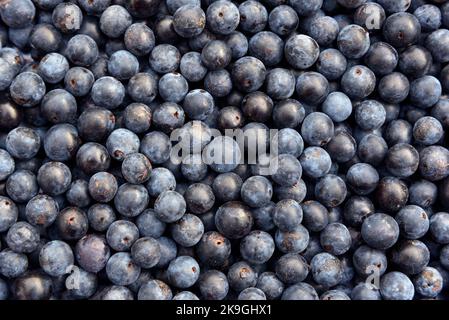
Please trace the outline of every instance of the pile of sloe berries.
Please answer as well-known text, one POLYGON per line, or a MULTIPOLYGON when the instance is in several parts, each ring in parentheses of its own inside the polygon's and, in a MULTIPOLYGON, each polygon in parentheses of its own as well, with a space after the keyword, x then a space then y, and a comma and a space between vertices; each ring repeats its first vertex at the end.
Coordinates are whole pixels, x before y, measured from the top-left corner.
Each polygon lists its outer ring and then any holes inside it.
POLYGON ((442 299, 449 298, 449 130, 449 0, 109 0, 1 0, 0 13, 0 299, 205 300, 235 299, 246 300, 381 300, 442 299), (244 152, 231 137, 213 137, 212 130, 240 129, 248 137, 257 137, 264 147, 276 142, 279 155, 267 155, 257 163, 204 163, 200 153, 224 148, 241 156, 244 152), (177 162, 171 160, 172 151, 179 142, 171 138, 174 133, 191 139, 185 147, 194 151, 177 162), (270 160, 277 159, 278 169, 269 175, 263 169, 270 160), (278 130, 273 138, 268 132, 278 130))

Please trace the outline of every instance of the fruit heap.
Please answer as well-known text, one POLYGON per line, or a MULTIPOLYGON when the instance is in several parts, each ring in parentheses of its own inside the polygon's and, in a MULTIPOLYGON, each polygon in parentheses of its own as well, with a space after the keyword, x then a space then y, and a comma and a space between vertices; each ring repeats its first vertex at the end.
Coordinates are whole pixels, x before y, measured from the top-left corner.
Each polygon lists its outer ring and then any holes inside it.
POLYGON ((448 0, 217 0, 1 0, 0 13, 0 300, 7 299, 160 299, 193 300, 197 299, 376 300, 445 299, 449 297, 449 136, 449 6, 448 0), (268 154, 257 163, 240 163, 236 159, 255 146, 248 144, 242 149, 233 138, 213 135, 231 128, 254 138, 265 147, 276 144, 278 153, 268 154), (201 152, 225 149, 234 157, 230 163, 205 162, 201 152), (191 151, 178 162, 172 160, 172 152, 180 143, 172 135, 191 138, 185 148, 191 151), (268 175, 264 167, 270 158, 279 165, 268 175))

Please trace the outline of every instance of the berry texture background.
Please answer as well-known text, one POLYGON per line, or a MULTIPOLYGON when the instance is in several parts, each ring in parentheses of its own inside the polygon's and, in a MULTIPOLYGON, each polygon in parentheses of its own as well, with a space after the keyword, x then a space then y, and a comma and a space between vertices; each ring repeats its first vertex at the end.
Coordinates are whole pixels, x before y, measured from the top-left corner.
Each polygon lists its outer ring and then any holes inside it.
POLYGON ((92 299, 97 300, 388 300, 449 299, 449 0, 1 0, 0 5, 0 300, 92 299), (267 151, 254 162, 244 156, 260 148, 267 151), (231 130, 247 137, 242 141, 224 134, 231 130), (174 156, 181 149, 188 152, 179 159, 174 156), (226 156, 227 161, 217 161, 216 155, 226 156))

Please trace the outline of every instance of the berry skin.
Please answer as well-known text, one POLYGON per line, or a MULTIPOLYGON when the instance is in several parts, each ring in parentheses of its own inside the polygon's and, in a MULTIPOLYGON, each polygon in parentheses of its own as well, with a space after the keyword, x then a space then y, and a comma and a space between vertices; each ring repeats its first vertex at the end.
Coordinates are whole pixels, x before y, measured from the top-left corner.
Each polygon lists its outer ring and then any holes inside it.
POLYGON ((113 131, 109 136, 106 141, 106 147, 111 157, 116 160, 121 161, 129 154, 136 153, 139 149, 140 141, 136 134, 131 131, 127 129, 120 128, 113 131))
POLYGON ((318 253, 312 260, 310 265, 312 274, 315 281, 320 284, 327 286, 335 286, 341 281, 342 275, 341 263, 339 259, 332 255, 328 253, 318 253))
POLYGON ((13 201, 21 203, 26 203, 38 193, 39 188, 36 177, 31 171, 25 170, 17 170, 7 178, 5 189, 7 194, 13 201))
POLYGON ((5 141, 6 149, 10 156, 20 159, 26 160, 32 158, 36 155, 40 148, 41 144, 41 139, 38 133, 34 129, 23 127, 19 127, 10 131, 7 136, 5 141))
POLYGON ((327 251, 335 255, 339 255, 343 254, 349 250, 351 245, 352 240, 349 232, 345 225, 338 223, 332 223, 327 225, 325 229, 320 233, 320 242, 322 247, 327 251))
POLYGON ((300 158, 300 162, 303 170, 306 175, 313 178, 318 178, 323 176, 327 174, 331 168, 332 161, 328 153, 323 149, 319 147, 307 147, 303 152, 300 158))
POLYGON ((300 162, 293 156, 289 154, 282 154, 277 157, 277 168, 276 172, 272 176, 273 180, 280 185, 285 186, 292 186, 299 182, 301 178, 302 174, 302 168, 300 162))
POLYGON ((108 169, 110 165, 110 157, 108 152, 106 148, 101 144, 92 142, 89 142, 82 145, 79 149, 77 153, 76 158, 77 164, 82 171, 87 174, 94 174, 98 172, 104 171, 108 169))
POLYGON ((247 179, 243 184, 241 190, 241 197, 244 202, 248 205, 252 207, 258 207, 263 206, 268 203, 271 199, 273 191, 272 186, 268 179, 264 177, 260 176, 255 176, 247 179))
POLYGON ((126 128, 137 134, 145 132, 150 128, 151 124, 152 117, 152 113, 150 108, 144 104, 140 103, 132 103, 125 108, 123 116, 123 121, 126 128))
POLYGON ((447 29, 440 29, 433 32, 427 37, 426 42, 426 48, 430 50, 434 59, 439 62, 444 63, 449 61, 449 55, 446 46, 449 40, 449 33, 447 29))
POLYGON ((254 231, 242 239, 240 246, 240 251, 243 258, 247 261, 251 263, 258 264, 262 264, 268 261, 271 257, 275 249, 275 245, 272 237, 268 233, 261 231, 254 231))
POLYGON ((356 272, 360 275, 364 277, 371 275, 374 271, 381 276, 385 273, 388 264, 387 257, 383 250, 374 249, 365 245, 358 247, 354 253, 352 261, 356 272))
POLYGON ((316 66, 317 66, 317 71, 327 78, 330 81, 339 79, 343 74, 346 70, 347 66, 347 60, 343 54, 339 50, 330 48, 322 51, 319 56, 316 66))
POLYGON ((145 182, 149 179, 151 172, 151 164, 147 158, 142 154, 138 153, 134 153, 125 157, 124 161, 122 163, 122 173, 124 177, 128 182, 136 184, 141 184, 145 182))
POLYGON ((285 284, 294 284, 302 281, 306 278, 309 273, 309 266, 304 258, 300 255, 296 253, 291 253, 281 256, 276 263, 275 270, 277 278, 285 284))
POLYGON ((355 286, 352 291, 351 296, 352 300, 381 300, 381 296, 379 290, 376 286, 362 282, 355 286))
POLYGON ((161 77, 158 84, 159 90, 159 94, 165 101, 178 103, 184 99, 187 93, 189 88, 187 80, 180 74, 174 72, 172 73, 168 73, 161 77))
POLYGON ((143 268, 151 268, 159 262, 161 254, 159 245, 158 241, 152 238, 148 237, 144 237, 139 239, 132 245, 131 250, 131 256, 133 261, 138 265, 143 268))
POLYGON ((440 273, 437 269, 431 267, 427 267, 413 279, 413 283, 416 291, 422 296, 431 298, 437 296, 441 292, 443 284, 443 279, 440 273))
POLYGON ((256 33, 262 31, 265 27, 267 23, 268 18, 268 14, 267 10, 261 3, 254 0, 247 0, 240 4, 238 8, 240 16, 240 20, 239 25, 240 29, 246 32, 252 33, 256 33))
POLYGON ((207 91, 213 96, 217 98, 224 97, 228 95, 231 91, 233 87, 232 79, 231 78, 231 74, 225 69, 220 69, 222 70, 209 71, 206 75, 204 79, 204 86, 207 91))
POLYGON ((106 265, 106 272, 108 277, 110 281, 117 285, 128 285, 136 281, 139 275, 141 270, 133 261, 130 254, 124 252, 120 252, 111 256, 106 265))
POLYGON ((308 115, 304 120, 301 127, 301 134, 305 142, 311 145, 316 146, 322 146, 328 143, 331 139, 334 134, 334 125, 332 121, 326 114, 319 112, 313 112, 308 115))
POLYGON ((125 50, 118 50, 111 55, 109 59, 108 66, 108 70, 111 75, 117 79, 122 80, 126 80, 130 78, 136 74, 139 70, 139 63, 136 57, 129 52, 125 50))
POLYGON ((108 7, 101 15, 100 20, 100 27, 103 33, 112 38, 117 38, 124 34, 126 30, 132 23, 132 17, 126 9, 121 6, 117 5, 113 5, 108 7))
POLYGON ((223 300, 227 296, 229 289, 229 284, 225 274, 217 270, 209 270, 202 274, 199 280, 199 289, 203 298, 207 300, 223 300))
POLYGON ((31 107, 37 105, 42 99, 46 91, 46 87, 44 82, 42 78, 37 74, 32 72, 24 72, 17 75, 11 83, 9 90, 11 97, 15 103, 24 107, 31 107))
POLYGON ((23 274, 27 270, 28 266, 28 259, 26 255, 21 253, 16 253, 9 249, 6 249, 0 252, 0 274, 7 278, 15 278, 23 274))
POLYGON ((338 35, 339 31, 339 26, 337 21, 333 18, 328 16, 318 17, 312 20, 311 24, 308 29, 309 29, 309 35, 316 40, 319 45, 325 47, 331 45, 338 35))
POLYGON ((386 163, 386 168, 395 176, 404 178, 413 175, 417 171, 419 163, 419 153, 412 145, 400 143, 393 146, 387 153, 385 161, 386 163))
POLYGON ((86 67, 92 65, 96 62, 99 55, 98 47, 94 39, 87 35, 79 34, 71 38, 68 42, 65 51, 68 58, 73 64, 86 67))
MULTIPOLYGON (((400 61, 398 53, 394 47, 387 43, 383 42, 376 42, 371 45, 364 58, 366 65, 377 75, 381 75, 381 76, 390 74, 396 67, 400 61)), ((401 69, 401 71, 405 71, 401 69)))
POLYGON ((220 34, 225 35, 232 33, 237 27, 239 23, 240 17, 239 9, 230 1, 216 1, 209 5, 207 9, 206 16, 207 25, 212 32, 220 34))
POLYGON ((134 23, 128 27, 124 35, 124 40, 126 48, 133 54, 137 56, 143 56, 147 54, 154 48, 155 44, 155 37, 153 31, 149 27, 142 23, 134 23))
POLYGON ((261 274, 260 274, 258 278, 258 281, 256 286, 263 291, 265 295, 268 300, 273 300, 280 297, 280 296, 284 290, 284 286, 283 282, 281 282, 273 272, 265 272, 261 274))
POLYGON ((250 211, 248 207, 239 202, 235 201, 231 201, 226 203, 220 207, 216 213, 215 218, 215 224, 219 232, 228 238, 233 239, 238 239, 243 237, 249 233, 253 225, 253 218, 250 211))
MULTIPOLYGON (((377 3, 371 2, 367 2, 363 0, 361 1, 349 1, 351 7, 355 7, 357 8, 354 14, 354 23, 361 26, 365 28, 370 32, 374 31, 378 31, 382 26, 385 21, 386 17, 385 11, 383 7, 377 3), (371 18, 374 16, 376 19, 371 18), (363 4, 360 2, 365 2, 363 4)), ((343 2, 342 0, 337 2, 343 2)))
POLYGON ((197 246, 196 252, 200 262, 210 267, 220 267, 229 257, 231 253, 231 244, 229 240, 221 234, 215 231, 209 231, 204 234, 201 239, 197 246))
POLYGON ((370 69, 366 67, 361 65, 357 65, 350 68, 345 72, 342 78, 341 83, 342 88, 343 92, 347 94, 351 98, 358 100, 364 99, 370 95, 374 91, 376 82, 376 78, 374 74, 370 69))
POLYGON ((105 172, 98 172, 91 177, 89 181, 89 192, 92 198, 96 201, 104 203, 110 202, 115 196, 117 192, 118 186, 116 179, 112 174, 105 172))
POLYGON ((155 71, 159 73, 166 73, 175 71, 178 67, 180 62, 181 56, 179 50, 175 47, 171 45, 167 44, 162 44, 155 47, 151 52, 149 57, 149 61, 151 68, 155 71))
POLYGON ((238 31, 235 31, 226 36, 225 40, 226 44, 231 50, 231 55, 233 59, 237 59, 243 57, 248 51, 248 40, 245 36, 245 35, 238 31))
POLYGON ((413 283, 411 281, 406 275, 400 272, 395 271, 388 273, 381 278, 380 287, 381 294, 383 299, 388 300, 412 300, 415 292, 414 291, 413 283))
POLYGON ((157 78, 154 74, 150 73, 138 73, 133 76, 129 80, 127 88, 127 92, 130 96, 135 102, 139 102, 144 104, 148 104, 152 102, 155 98, 157 94, 157 78))
POLYGON ((39 245, 40 236, 37 229, 28 223, 26 222, 15 222, 9 229, 6 235, 5 241, 8 247, 15 252, 20 253, 30 253, 34 251, 39 245))
POLYGON ((183 108, 187 116, 192 119, 197 120, 205 120, 212 111, 214 107, 214 100, 212 96, 207 91, 200 89, 196 89, 191 91, 185 96, 183 104, 183 108))
POLYGON ((317 300, 319 299, 318 295, 316 291, 312 286, 307 283, 303 282, 302 282, 295 284, 285 289, 281 297, 281 300, 317 300))
POLYGON ((419 167, 419 171, 422 177, 428 180, 433 181, 437 181, 443 179, 449 175, 449 170, 447 164, 449 161, 449 152, 444 148, 440 146, 430 146, 421 150, 420 155, 419 167))
POLYGON ((299 20, 298 16, 296 12, 292 7, 285 5, 275 6, 268 16, 268 23, 269 27, 272 31, 280 36, 285 36, 296 30, 297 26, 298 26, 299 20))
POLYGON ((328 207, 333 208, 338 206, 343 202, 346 197, 347 193, 347 188, 345 182, 339 176, 328 174, 320 179, 315 186, 315 198, 328 207))
POLYGON ((267 88, 267 93, 271 98, 278 99, 287 99, 293 95, 295 88, 295 80, 294 76, 291 71, 281 68, 275 68, 267 73, 266 80, 265 80, 267 88))
POLYGON ((110 206, 106 204, 93 204, 88 210, 87 215, 90 226, 95 230, 101 232, 106 231, 111 224, 116 220, 116 214, 110 206))
POLYGON ((370 40, 368 32, 361 27, 357 25, 349 25, 344 28, 339 32, 337 40, 337 44, 339 49, 347 58, 352 59, 357 59, 363 57, 368 50, 370 45, 370 40))
POLYGON ((37 195, 31 199, 27 204, 25 210, 25 214, 28 222, 33 225, 47 227, 52 224, 55 220, 59 212, 59 207, 56 201, 51 197, 47 195, 37 195))
POLYGON ((425 235, 429 229, 429 219, 425 211, 421 208, 415 205, 408 205, 401 209, 395 217, 395 219, 398 223, 401 233, 405 238, 410 239, 418 239, 425 235))
POLYGON ((379 93, 383 100, 389 103, 399 103, 403 101, 408 97, 410 85, 408 79, 401 73, 396 72, 388 75, 382 78, 379 83, 379 93))
POLYGON ((316 72, 306 72, 299 76, 296 81, 296 92, 300 100, 310 105, 316 105, 322 103, 329 93, 329 86, 328 82, 326 78, 320 74, 316 72))
POLYGON ((207 68, 203 64, 201 60, 201 54, 197 52, 192 52, 187 53, 182 56, 179 67, 181 73, 188 81, 195 82, 202 80, 206 76, 207 68))
POLYGON ((67 273, 73 265, 74 260, 74 256, 72 250, 69 245, 62 241, 54 240, 56 241, 51 241, 45 244, 40 251, 39 256, 39 261, 40 265, 44 271, 48 274, 52 276, 60 276, 67 273))
POLYGON ((185 214, 182 218, 172 225, 171 231, 173 239, 180 245, 184 247, 191 247, 198 243, 202 237, 204 232, 204 226, 200 218, 194 215, 190 214, 185 214))
POLYGON ((364 240, 369 246, 374 248, 383 250, 387 249, 391 247, 397 242, 399 235, 399 227, 396 221, 392 217, 382 213, 377 213, 372 215, 371 215, 364 220, 361 230, 361 234, 364 240))
POLYGON ((440 122, 436 119, 432 117, 426 116, 428 117, 423 117, 417 120, 414 125, 413 130, 413 134, 415 141, 425 145, 431 145, 435 144, 443 137, 444 133, 443 128, 440 122))
POLYGON ((83 20, 83 16, 82 12, 79 7, 75 4, 71 3, 59 3, 54 9, 52 15, 52 19, 53 23, 61 32, 66 33, 72 33, 78 31, 81 27, 82 22, 83 20))
POLYGON ((52 84, 60 82, 65 76, 69 68, 69 63, 65 57, 57 53, 50 53, 44 56, 39 65, 39 69, 38 70, 39 74, 43 79, 45 81, 52 84))
POLYGON ((0 13, 3 22, 8 26, 12 28, 22 28, 30 24, 34 18, 36 13, 36 8, 31 0, 21 0, 17 1, 9 0, 2 4, 2 7, 0 13))
POLYGON ((281 252, 288 253, 299 253, 304 251, 307 247, 309 243, 310 238, 308 230, 303 225, 299 225, 292 231, 282 231, 278 230, 275 235, 275 240, 276 246, 281 252))
POLYGON ((289 128, 285 128, 278 131, 276 137, 275 135, 270 143, 277 143, 279 148, 278 152, 281 154, 285 153, 290 154, 298 158, 302 153, 304 148, 304 143, 302 138, 300 134, 296 130, 289 128))
POLYGON ((49 91, 44 97, 41 103, 41 111, 48 121, 55 124, 60 123, 68 122, 72 122, 76 119, 77 113, 77 103, 75 97, 67 91, 62 89, 54 89, 56 90, 49 91))
POLYGON ((6 197, 2 196, 0 196, 0 208, 2 211, 2 215, 0 218, 0 231, 2 232, 6 231, 17 221, 18 215, 18 209, 15 203, 10 199, 6 197))
POLYGON ((189 291, 182 291, 173 296, 173 300, 184 300, 182 301, 191 300, 199 300, 199 298, 194 294, 189 291))
POLYGON ((343 163, 348 161, 352 159, 355 155, 357 150, 355 149, 357 148, 355 139, 349 134, 345 132, 341 131, 336 133, 329 143, 327 144, 326 149, 329 154, 333 160, 339 163, 343 163))
POLYGON ((417 42, 419 37, 421 33, 421 26, 418 20, 414 15, 404 12, 398 12, 388 17, 385 22, 383 26, 383 34, 388 43, 395 47, 399 48, 406 47, 413 44, 417 42))
POLYGON ((403 241, 394 247, 391 253, 391 262, 396 265, 397 269, 403 272, 408 275, 413 275, 423 271, 428 264, 430 259, 430 254, 429 250, 426 245, 422 242, 418 240, 407 240, 403 241))
POLYGON ((118 189, 116 194, 114 198, 114 204, 118 212, 122 215, 128 217, 134 217, 140 214, 147 207, 149 200, 149 196, 147 191, 145 187, 141 185, 137 185, 126 183, 121 185, 118 189))
POLYGON ((104 107, 108 109, 113 109, 118 107, 123 101, 125 93, 125 89, 123 84, 116 79, 110 76, 106 76, 96 80, 92 87, 92 91, 91 93, 93 101, 100 107, 104 107))
POLYGON ((380 180, 378 187, 376 191, 375 197, 381 209, 390 212, 395 212, 399 210, 404 207, 407 202, 409 195, 408 189, 406 184, 401 180, 397 178, 393 177, 385 177, 380 180))
POLYGON ((255 34, 249 41, 249 53, 253 56, 259 59, 267 66, 271 66, 276 65, 282 60, 283 56, 283 49, 284 43, 280 37, 274 33, 267 31, 263 31, 255 34))
POLYGON ((307 201, 302 204, 303 214, 303 223, 308 230, 316 232, 323 230, 327 225, 329 221, 328 214, 328 210, 321 203, 317 201, 311 200, 312 201, 307 201))
POLYGON ((285 44, 284 51, 285 57, 288 63, 295 68, 300 69, 306 69, 312 66, 317 60, 320 54, 319 50, 319 46, 317 42, 311 38, 307 36, 303 35, 294 35, 289 37, 285 44))
POLYGON ((175 222, 181 218, 184 214, 186 210, 186 202, 182 196, 178 193, 174 191, 165 191, 160 194, 157 198, 155 202, 154 208, 156 213, 157 218, 164 222, 169 223, 175 222))
POLYGON ((320 9, 323 4, 323 0, 314 0, 310 1, 302 0, 290 0, 289 3, 292 8, 294 8, 298 15, 303 16, 307 16, 320 9))
POLYGON ((174 30, 181 36, 187 38, 193 37, 199 35, 203 30, 206 24, 206 16, 203 10, 199 7, 195 5, 184 5, 176 10, 173 16, 174 30))
POLYGON ((238 297, 238 300, 266 300, 266 297, 263 291, 257 288, 249 288, 245 289, 241 292, 240 293, 238 297))
POLYGON ((279 201, 276 205, 274 209, 273 216, 273 222, 280 230, 285 231, 294 231, 300 224, 302 222, 303 214, 301 206, 295 201, 290 199, 286 199, 279 201))
POLYGON ((234 64, 232 68, 231 74, 235 84, 239 89, 245 92, 253 92, 260 88, 265 80, 266 74, 266 69, 263 63, 259 59, 252 57, 244 57, 237 60, 234 64))
POLYGON ((236 292, 240 292, 247 288, 256 286, 257 280, 257 274, 253 268, 247 263, 242 261, 243 262, 238 262, 232 265, 229 269, 227 276, 230 288, 236 291, 236 292))
POLYGON ((98 142, 104 140, 113 131, 115 123, 115 117, 112 112, 104 108, 93 107, 86 110, 79 116, 78 120, 77 129, 80 136, 83 140, 87 141, 91 141, 98 142))
POLYGON ((171 190, 173 191, 176 187, 176 181, 174 175, 167 168, 159 167, 152 170, 148 181, 146 186, 148 191, 151 196, 156 197, 161 193, 165 191, 171 190))
POLYGON ((37 176, 37 181, 41 189, 46 193, 51 196, 56 196, 61 194, 67 191, 70 186, 71 181, 72 177, 70 170, 66 165, 60 162, 48 162, 39 169, 37 176))
POLYGON ((418 107, 423 108, 427 108, 431 107, 438 102, 441 95, 442 90, 440 82, 436 78, 432 76, 424 76, 413 81, 410 86, 410 99, 412 103, 418 107))
POLYGON ((179 288, 188 288, 197 282, 200 274, 200 268, 197 262, 192 258, 188 256, 180 256, 170 262, 167 270, 168 276, 170 283, 179 288))
POLYGON ((64 240, 78 240, 85 236, 88 230, 88 221, 84 211, 83 211, 77 207, 67 207, 60 212, 55 221, 55 225, 57 234, 64 240))

